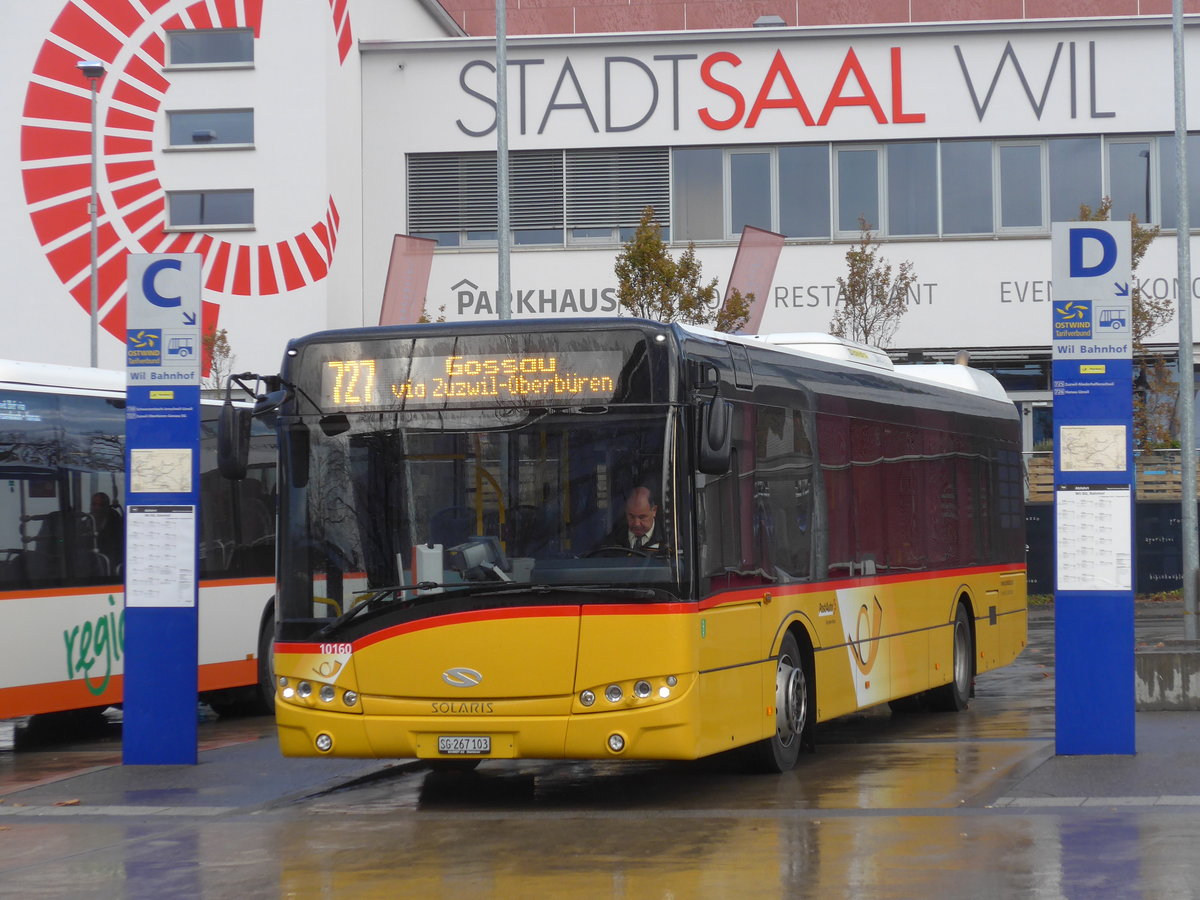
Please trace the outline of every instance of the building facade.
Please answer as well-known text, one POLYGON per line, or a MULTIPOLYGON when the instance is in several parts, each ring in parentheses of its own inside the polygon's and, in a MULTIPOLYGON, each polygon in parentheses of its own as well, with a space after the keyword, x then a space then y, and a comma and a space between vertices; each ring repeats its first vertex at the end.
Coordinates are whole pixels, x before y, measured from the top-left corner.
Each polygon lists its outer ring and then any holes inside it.
MULTIPOLYGON (((507 50, 514 317, 618 315, 613 262, 646 206, 652 206, 676 249, 694 241, 706 275, 726 281, 745 225, 785 236, 762 320, 762 331, 822 331, 833 317, 846 253, 868 224, 892 264, 910 260, 918 279, 891 351, 944 359, 963 349, 997 372, 1028 413, 1030 445, 1041 436, 1038 411, 1049 406, 1050 225, 1111 197, 1114 215, 1162 226, 1137 273, 1138 286, 1151 297, 1178 298, 1172 40, 1169 15, 1056 19, 1003 16, 998 20, 630 32, 644 9, 623 18, 610 7, 608 34, 512 35, 507 50)), ((122 365, 124 256, 130 251, 203 253, 206 324, 226 329, 239 368, 275 370, 286 338, 321 328, 378 322, 395 235, 414 235, 434 243, 425 310, 455 320, 497 315, 495 41, 463 33, 475 20, 431 2, 368 0, 169 0, 72 2, 21 5, 3 41, 10 75, 0 93, 7 148, 4 267, 14 292, 12 327, 0 334, 0 356, 86 364, 89 328, 90 92, 76 62, 98 58, 108 67, 98 89, 101 365, 122 365)), ((1200 209, 1199 144, 1189 151, 1192 209, 1200 209)), ((1189 73, 1199 64, 1200 32, 1188 27, 1189 73)), ((1149 339, 1168 351, 1179 339, 1170 323, 1149 339)), ((1200 100, 1192 89, 1188 121, 1196 122, 1200 100)))

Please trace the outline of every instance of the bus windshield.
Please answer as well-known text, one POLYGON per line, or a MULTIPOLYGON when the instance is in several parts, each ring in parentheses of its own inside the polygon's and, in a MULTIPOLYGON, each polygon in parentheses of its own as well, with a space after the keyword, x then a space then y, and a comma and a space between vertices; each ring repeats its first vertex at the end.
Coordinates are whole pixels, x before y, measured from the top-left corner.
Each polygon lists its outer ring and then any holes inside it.
POLYGON ((581 410, 548 408, 356 413, 342 418, 342 433, 307 420, 282 429, 292 476, 281 564, 281 617, 310 621, 339 616, 382 591, 401 601, 434 596, 485 596, 515 585, 546 586, 548 603, 561 588, 612 589, 612 599, 627 602, 633 596, 666 600, 685 597, 683 544, 674 511, 677 493, 674 454, 679 417, 671 405, 641 404, 581 410))

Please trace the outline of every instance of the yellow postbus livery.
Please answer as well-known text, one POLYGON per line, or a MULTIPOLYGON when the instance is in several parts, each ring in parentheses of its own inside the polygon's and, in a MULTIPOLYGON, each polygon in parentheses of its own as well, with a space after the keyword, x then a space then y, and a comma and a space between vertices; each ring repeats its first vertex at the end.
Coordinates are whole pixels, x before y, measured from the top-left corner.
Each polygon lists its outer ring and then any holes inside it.
MULTIPOLYGON (((285 755, 421 758, 464 767, 486 758, 690 759, 741 747, 759 768, 784 772, 812 742, 815 723, 884 702, 965 708, 977 673, 1011 662, 1026 644, 1026 610, 1019 424, 1015 408, 992 377, 960 365, 895 366, 878 350, 820 335, 745 337, 633 319, 456 323, 323 332, 292 341, 256 412, 276 423, 280 450, 279 550, 274 661, 279 738, 285 755)), ((249 424, 233 406, 223 421, 224 471, 237 477, 240 438, 249 424)))

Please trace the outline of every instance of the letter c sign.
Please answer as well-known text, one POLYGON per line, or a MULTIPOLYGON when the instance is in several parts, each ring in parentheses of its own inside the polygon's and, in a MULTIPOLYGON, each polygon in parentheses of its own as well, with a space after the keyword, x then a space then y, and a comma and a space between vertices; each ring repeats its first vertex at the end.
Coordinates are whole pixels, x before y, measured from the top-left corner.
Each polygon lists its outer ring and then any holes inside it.
POLYGON ((178 295, 171 297, 164 296, 158 292, 155 282, 158 275, 163 269, 173 269, 179 272, 182 268, 182 262, 178 259, 167 258, 154 261, 147 266, 142 277, 142 292, 146 299, 155 306, 162 308, 173 308, 182 306, 182 298, 178 295))
POLYGON ((1116 239, 1109 231, 1093 228, 1084 228, 1074 227, 1069 230, 1069 277, 1099 277, 1112 270, 1117 261, 1118 249, 1116 239), (1101 255, 1100 261, 1090 266, 1084 264, 1084 247, 1087 240, 1097 241, 1100 245, 1101 255))

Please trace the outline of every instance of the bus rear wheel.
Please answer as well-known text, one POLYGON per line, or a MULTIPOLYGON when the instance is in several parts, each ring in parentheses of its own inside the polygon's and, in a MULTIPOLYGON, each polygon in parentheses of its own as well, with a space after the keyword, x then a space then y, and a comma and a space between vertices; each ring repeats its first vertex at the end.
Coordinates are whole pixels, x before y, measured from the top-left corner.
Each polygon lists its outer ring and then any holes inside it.
POLYGON ((957 607, 953 629, 952 644, 952 678, 950 682, 932 690, 929 695, 930 704, 933 709, 943 711, 960 711, 967 708, 969 701, 973 676, 974 653, 970 617, 965 604, 960 602, 957 607))
POLYGON ((815 692, 795 637, 791 632, 784 635, 777 660, 775 687, 776 730, 773 736, 751 746, 753 767, 758 771, 770 773, 782 773, 790 770, 795 766, 802 748, 811 749, 813 705, 810 701, 815 692))

